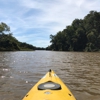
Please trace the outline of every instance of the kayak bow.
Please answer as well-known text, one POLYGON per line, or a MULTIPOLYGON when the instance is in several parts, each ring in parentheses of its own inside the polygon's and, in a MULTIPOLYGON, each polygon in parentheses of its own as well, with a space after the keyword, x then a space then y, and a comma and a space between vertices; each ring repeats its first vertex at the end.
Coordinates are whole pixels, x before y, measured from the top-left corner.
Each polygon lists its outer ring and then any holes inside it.
POLYGON ((26 95, 23 99, 24 100, 76 100, 75 98, 68 88, 61 80, 54 72, 53 70, 49 70, 49 72, 47 72, 47 74, 33 87, 26 95))

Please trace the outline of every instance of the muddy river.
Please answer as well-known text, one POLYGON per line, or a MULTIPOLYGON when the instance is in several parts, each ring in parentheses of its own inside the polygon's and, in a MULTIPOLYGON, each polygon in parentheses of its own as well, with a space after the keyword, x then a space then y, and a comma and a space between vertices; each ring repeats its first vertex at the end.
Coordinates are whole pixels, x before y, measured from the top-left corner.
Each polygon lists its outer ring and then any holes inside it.
POLYGON ((55 72, 69 88, 74 95, 77 99, 78 100, 100 100, 100 51, 99 53, 95 52, 89 53, 91 52, 64 52, 44 51, 23 51, 25 52, 19 51, 21 52, 0 52, 0 100, 22 100, 22 99, 25 95, 32 87, 38 80, 44 76, 49 69, 53 69, 55 72))

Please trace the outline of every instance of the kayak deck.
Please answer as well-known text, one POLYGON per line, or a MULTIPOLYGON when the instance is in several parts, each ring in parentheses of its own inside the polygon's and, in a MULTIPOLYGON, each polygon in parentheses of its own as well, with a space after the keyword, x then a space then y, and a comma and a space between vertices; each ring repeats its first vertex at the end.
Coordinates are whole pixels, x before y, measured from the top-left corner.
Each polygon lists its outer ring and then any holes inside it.
POLYGON ((76 100, 75 98, 68 88, 61 80, 54 72, 53 70, 49 70, 51 71, 47 72, 47 74, 34 86, 33 87, 26 95, 23 99, 24 100, 76 100))

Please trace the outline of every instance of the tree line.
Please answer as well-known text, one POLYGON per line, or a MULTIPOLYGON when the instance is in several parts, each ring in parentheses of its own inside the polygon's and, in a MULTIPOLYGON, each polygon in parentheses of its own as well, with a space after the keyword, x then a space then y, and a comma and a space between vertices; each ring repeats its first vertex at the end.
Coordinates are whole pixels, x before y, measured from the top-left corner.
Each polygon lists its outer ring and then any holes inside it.
POLYGON ((36 47, 30 44, 24 43, 26 42, 21 42, 16 39, 10 31, 10 27, 5 23, 1 22, 0 25, 0 51, 14 51, 18 50, 16 51, 25 50, 35 50, 36 48, 36 47))
POLYGON ((64 29, 62 30, 64 31, 60 31, 55 35, 50 35, 50 39, 51 45, 46 48, 48 50, 63 51, 90 51, 88 52, 96 51, 100 51, 100 12, 94 11, 90 11, 89 14, 88 14, 83 18, 85 19, 75 19, 72 23, 72 24, 68 26, 64 29))

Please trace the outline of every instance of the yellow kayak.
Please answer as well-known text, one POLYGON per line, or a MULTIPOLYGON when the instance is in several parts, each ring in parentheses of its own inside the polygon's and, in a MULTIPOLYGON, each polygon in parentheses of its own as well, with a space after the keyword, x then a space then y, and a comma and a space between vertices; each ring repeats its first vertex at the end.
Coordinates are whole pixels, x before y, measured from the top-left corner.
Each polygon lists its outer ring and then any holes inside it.
POLYGON ((49 72, 47 72, 47 74, 37 83, 36 84, 25 96, 23 99, 24 100, 76 100, 75 98, 68 88, 61 80, 55 73, 53 70, 49 70, 49 72))

